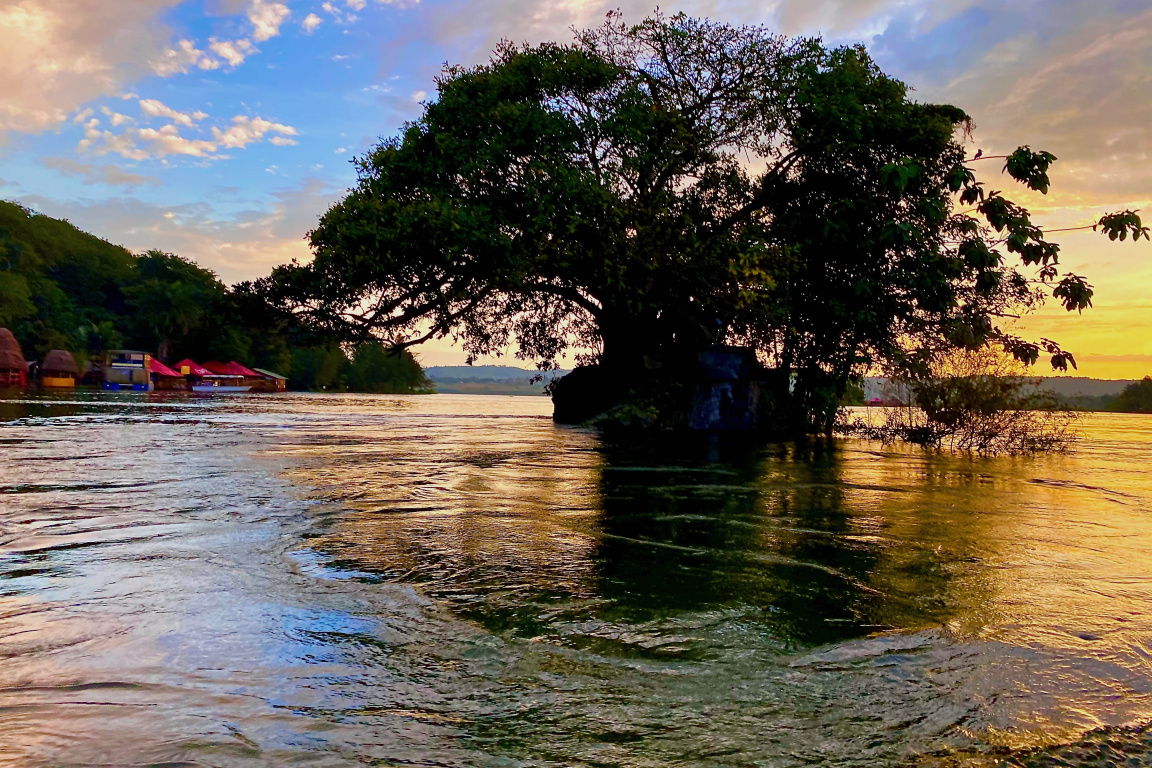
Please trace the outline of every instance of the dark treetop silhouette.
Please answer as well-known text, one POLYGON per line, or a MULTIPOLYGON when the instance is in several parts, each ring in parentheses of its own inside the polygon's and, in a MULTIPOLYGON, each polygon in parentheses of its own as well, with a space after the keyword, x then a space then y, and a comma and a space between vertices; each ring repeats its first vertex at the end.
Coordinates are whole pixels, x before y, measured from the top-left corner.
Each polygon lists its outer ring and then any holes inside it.
MULTIPOLYGON (((660 382, 655 391, 669 392, 696 367, 699 353, 720 344, 747 347, 783 376, 775 394, 793 427, 827 429, 847 384, 872 364, 912 369, 943 349, 995 344, 1032 363, 1046 350, 1057 369, 1075 362, 1052 341, 1029 342, 1003 331, 1000 319, 1033 309, 1050 293, 1072 311, 1089 307, 1093 290, 1081 276, 1058 274, 1058 249, 1019 206, 978 182, 961 144, 970 120, 958 107, 913 102, 905 85, 881 73, 861 47, 828 49, 815 39, 784 39, 762 29, 658 15, 632 27, 612 13, 601 27, 578 33, 573 44, 501 45, 487 66, 446 68, 422 117, 357 161, 359 184, 309 233, 316 260, 278 268, 258 289, 311 323, 350 339, 375 334, 403 347, 452 333, 473 357, 517 344, 521 356, 547 368, 568 347, 587 348, 584 383, 620 401, 635 382, 660 382)), ((1005 159, 1004 171, 1033 190, 1046 193, 1052 155, 1023 147, 1005 159)), ((1112 238, 1148 236, 1135 213, 1125 211, 1098 222, 1112 238)))

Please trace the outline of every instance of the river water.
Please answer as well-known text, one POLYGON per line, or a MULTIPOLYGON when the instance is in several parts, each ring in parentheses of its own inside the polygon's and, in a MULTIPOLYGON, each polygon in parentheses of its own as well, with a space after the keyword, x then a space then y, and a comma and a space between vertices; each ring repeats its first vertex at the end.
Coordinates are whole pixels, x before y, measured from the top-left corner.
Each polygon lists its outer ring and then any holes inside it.
POLYGON ((435 395, 418 397, 286 395, 218 397, 73 394, 0 399, 0 766, 328 766, 841 766, 1145 765, 1152 754, 1152 416, 1092 415, 1074 454, 973 460, 845 440, 833 450, 657 439, 646 445, 609 444, 592 431, 554 426, 546 398, 435 395))

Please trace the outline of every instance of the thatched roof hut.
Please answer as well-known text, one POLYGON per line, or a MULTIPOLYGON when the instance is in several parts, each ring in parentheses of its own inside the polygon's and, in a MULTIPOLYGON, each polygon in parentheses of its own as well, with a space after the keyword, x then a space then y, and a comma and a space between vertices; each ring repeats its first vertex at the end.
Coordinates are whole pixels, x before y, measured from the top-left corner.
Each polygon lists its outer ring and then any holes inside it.
POLYGON ((19 344, 12 333, 6 328, 0 328, 0 371, 18 371, 22 372, 26 370, 27 365, 19 344))
POLYGON ((45 357, 39 368, 46 374, 52 374, 79 377, 79 370, 76 362, 71 353, 65 350, 54 349, 50 351, 45 357))

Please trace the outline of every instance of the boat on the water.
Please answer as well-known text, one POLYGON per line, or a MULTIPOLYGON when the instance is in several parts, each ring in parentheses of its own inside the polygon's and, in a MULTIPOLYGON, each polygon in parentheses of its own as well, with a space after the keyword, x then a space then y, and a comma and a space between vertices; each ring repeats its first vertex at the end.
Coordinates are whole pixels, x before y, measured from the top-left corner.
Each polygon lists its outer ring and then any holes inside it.
POLYGON ((233 385, 204 383, 202 384, 193 384, 191 388, 192 392, 197 393, 217 393, 240 392, 248 392, 252 386, 244 385, 233 385))

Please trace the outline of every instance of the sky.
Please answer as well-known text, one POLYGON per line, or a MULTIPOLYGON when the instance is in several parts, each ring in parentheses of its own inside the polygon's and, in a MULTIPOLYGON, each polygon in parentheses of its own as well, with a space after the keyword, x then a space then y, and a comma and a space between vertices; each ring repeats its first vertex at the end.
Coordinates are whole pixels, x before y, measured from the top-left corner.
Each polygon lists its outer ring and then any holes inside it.
MULTIPOLYGON (((0 163, 0 198, 13 200, 135 250, 157 248, 191 258, 230 283, 263 275, 278 263, 311 257, 303 236, 356 179, 350 160, 421 114, 422 103, 435 97, 434 79, 445 63, 480 64, 502 38, 516 41, 571 40, 571 28, 596 25, 613 8, 636 22, 655 8, 650 0, 0 0, 0 163)), ((978 169, 985 179, 1030 207, 1038 224, 1051 230, 1082 226, 1111 210, 1140 209, 1152 220, 1152 0, 685 0, 660 7, 726 22, 763 24, 788 35, 820 35, 829 43, 865 43, 883 70, 911 85, 918 100, 955 103, 975 119, 972 148, 998 155, 1024 143, 1056 154, 1050 195, 1019 194, 993 160, 978 169)), ((1072 231, 1061 236, 1063 266, 1084 274, 1097 289, 1095 307, 1077 317, 1054 304, 1022 323, 1022 333, 1056 339, 1077 356, 1080 376, 1136 379, 1152 372, 1152 245, 1109 242, 1097 233, 1072 231)), ((465 355, 445 340, 426 345, 418 353, 426 365, 461 364, 465 355)))

